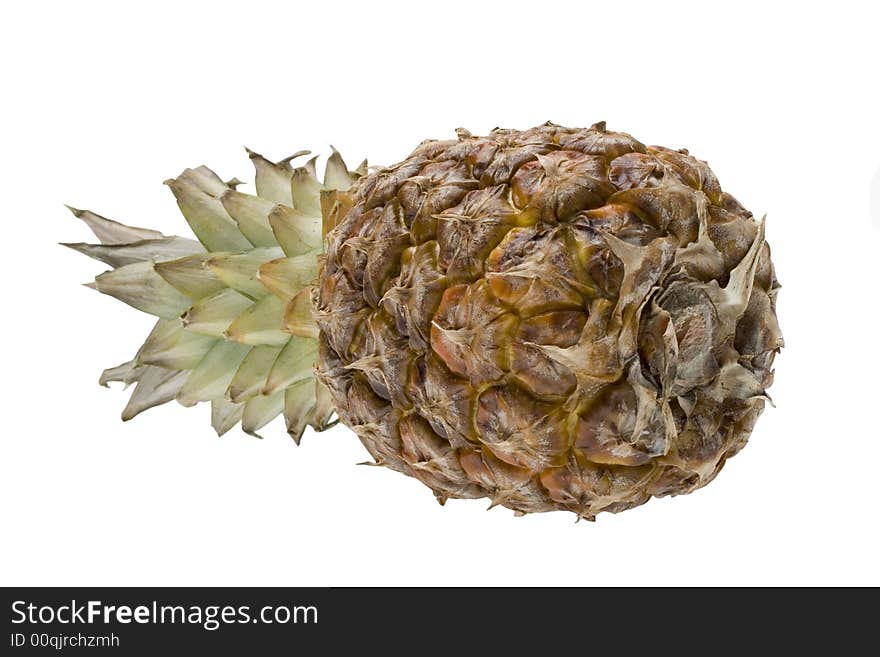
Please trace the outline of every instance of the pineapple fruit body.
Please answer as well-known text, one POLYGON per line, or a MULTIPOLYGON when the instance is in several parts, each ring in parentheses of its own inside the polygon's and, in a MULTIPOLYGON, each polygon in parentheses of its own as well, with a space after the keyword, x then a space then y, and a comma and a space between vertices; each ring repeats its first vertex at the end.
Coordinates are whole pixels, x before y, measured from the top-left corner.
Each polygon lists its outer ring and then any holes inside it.
POLYGON ((687 493, 709 482, 746 441, 764 405, 774 355, 783 344, 775 314, 776 280, 761 224, 721 187, 709 167, 686 152, 644 145, 627 134, 608 132, 603 124, 580 130, 548 124, 526 131, 496 129, 484 138, 460 130, 458 140, 423 142, 406 160, 358 180, 349 190, 334 193, 324 222, 331 226, 314 301, 319 332, 318 372, 343 422, 354 430, 377 463, 415 477, 433 489, 438 499, 483 497, 521 513, 565 509, 591 520, 598 512, 627 510, 654 496, 687 493))

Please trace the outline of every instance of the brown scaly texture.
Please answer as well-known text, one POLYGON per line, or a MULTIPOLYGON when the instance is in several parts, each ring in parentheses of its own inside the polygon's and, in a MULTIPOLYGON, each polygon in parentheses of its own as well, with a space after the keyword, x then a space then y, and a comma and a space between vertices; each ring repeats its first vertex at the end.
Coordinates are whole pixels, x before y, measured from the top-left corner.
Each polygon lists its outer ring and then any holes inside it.
POLYGON ((603 122, 583 130, 547 124, 525 131, 498 129, 481 138, 460 129, 457 141, 424 141, 406 160, 360 179, 346 192, 331 192, 323 199, 325 226, 332 227, 318 285, 313 294, 320 334, 318 376, 329 388, 341 420, 356 432, 377 463, 415 477, 433 489, 438 499, 483 497, 522 513, 565 509, 592 520, 599 511, 621 512, 657 496, 687 493, 710 482, 730 456, 742 449, 764 405, 774 355, 783 345, 774 310, 777 284, 761 224, 721 187, 706 163, 680 150, 646 146, 627 134, 607 131, 603 122))

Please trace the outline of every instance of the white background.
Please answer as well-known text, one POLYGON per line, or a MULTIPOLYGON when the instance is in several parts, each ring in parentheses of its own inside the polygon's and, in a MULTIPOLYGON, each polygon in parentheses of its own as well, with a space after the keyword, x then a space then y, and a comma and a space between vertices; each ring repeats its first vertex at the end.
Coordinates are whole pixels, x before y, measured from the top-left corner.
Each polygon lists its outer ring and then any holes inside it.
POLYGON ((729 4, 540 2, 353 3, 151 2, 138 11, 120 3, 16 3, 5 11, 0 46, 3 64, 2 139, 2 455, 0 459, 0 584, 12 585, 388 585, 880 584, 877 259, 880 247, 880 200, 871 201, 872 180, 880 182, 880 46, 869 2, 729 4), (354 164, 368 154, 372 163, 392 164, 426 137, 447 138, 460 125, 480 134, 498 125, 523 129, 547 120, 580 127, 601 120, 648 143, 685 148, 711 164, 723 185, 757 215, 768 214, 767 234, 782 285, 778 312, 788 346, 777 361, 776 406, 765 411, 748 446, 710 486, 690 496, 652 501, 636 510, 576 524, 566 512, 516 518, 506 509, 485 510, 485 501, 451 501, 441 508, 422 484, 382 469, 355 466, 367 456, 348 429, 308 435, 297 449, 276 423, 262 442, 234 431, 220 440, 213 436, 205 404, 189 410, 170 403, 124 424, 118 419, 126 394, 96 386, 100 369, 129 359, 152 324, 151 318, 79 285, 104 269, 100 264, 55 244, 91 237, 62 202, 172 234, 188 231, 163 180, 204 162, 225 177, 251 178, 244 144, 277 159, 305 147, 326 153, 331 142, 354 164))

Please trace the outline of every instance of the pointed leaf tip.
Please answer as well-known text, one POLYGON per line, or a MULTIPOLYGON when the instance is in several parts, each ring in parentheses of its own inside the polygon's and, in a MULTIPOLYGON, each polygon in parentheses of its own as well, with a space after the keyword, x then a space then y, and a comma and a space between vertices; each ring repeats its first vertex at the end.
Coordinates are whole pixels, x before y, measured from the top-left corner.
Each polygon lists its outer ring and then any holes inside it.
POLYGON ((201 401, 211 401, 217 399, 224 399, 226 391, 240 365, 250 350, 249 346, 233 342, 218 341, 208 352, 196 368, 187 372, 186 380, 176 395, 177 400, 184 406, 192 406, 201 401))
POLYGON ((270 291, 286 301, 294 297, 299 291, 317 278, 318 260, 316 254, 307 254, 299 256, 272 260, 263 264, 257 272, 257 280, 270 291))
POLYGON ((283 412, 287 428, 288 435, 292 438, 295 444, 299 445, 304 432, 315 406, 315 387, 313 381, 306 379, 291 385, 284 389, 284 405, 283 412))
POLYGON ((310 160, 306 166, 296 168, 293 172, 290 183, 293 205, 295 209, 311 216, 320 216, 320 196, 321 184, 316 177, 314 167, 309 166, 314 160, 310 160))
POLYGON ((256 248, 243 253, 223 253, 215 255, 206 260, 204 266, 216 275, 223 283, 253 299, 260 299, 269 292, 256 278, 259 267, 264 263, 282 256, 283 252, 278 246, 266 248, 256 248))
POLYGON ((237 224, 239 229, 254 246, 261 247, 277 246, 276 241, 269 223, 268 217, 274 207, 275 203, 267 199, 240 192, 234 189, 228 189, 220 198, 221 203, 229 215, 237 224))
POLYGON ((165 237, 161 232, 150 229, 129 226, 102 216, 88 210, 82 210, 69 206, 65 206, 78 218, 85 222, 92 232, 103 245, 113 245, 126 244, 143 240, 150 240, 161 239, 165 237))
POLYGON ((222 204, 220 198, 229 188, 210 170, 205 167, 199 167, 195 169, 186 169, 177 178, 165 181, 174 195, 182 213, 199 240, 209 251, 246 250, 254 246, 240 231, 237 224, 229 215, 222 204))
POLYGON ((314 339, 318 338, 319 330, 313 315, 312 306, 309 288, 303 288, 288 302, 284 305, 283 318, 283 327, 286 332, 296 336, 314 339))
POLYGON ((223 399, 216 399, 211 401, 211 423, 218 436, 222 436, 238 423, 241 419, 244 408, 243 404, 235 404, 223 399))
POLYGON ((140 349, 135 359, 138 365, 150 365, 177 370, 186 370, 195 368, 216 342, 216 338, 199 334, 185 329, 183 322, 179 319, 164 320, 160 318, 140 349))
POLYGON ((201 299, 187 310, 182 319, 188 330, 205 335, 216 337, 224 337, 224 332, 238 316, 252 306, 252 300, 238 292, 230 288, 221 287, 217 292, 201 299))
POLYGON ((169 370, 161 367, 145 366, 141 375, 122 414, 122 421, 128 421, 147 409, 172 401, 182 387, 187 377, 188 373, 184 371, 169 370))
POLYGON ((245 403, 243 416, 241 420, 242 428, 246 433, 261 438, 256 432, 266 425, 276 417, 281 414, 284 408, 284 391, 279 391, 272 395, 260 395, 252 398, 245 403))
POLYGON ((138 368, 134 360, 131 360, 114 367, 106 368, 102 373, 99 379, 99 386, 108 387, 109 382, 121 382, 127 387, 130 383, 137 381, 142 373, 142 369, 138 368))
POLYGON ((231 322, 223 334, 225 338, 249 345, 263 345, 282 346, 286 344, 290 336, 283 330, 284 308, 284 301, 272 294, 268 294, 251 305, 231 322))
POLYGON ((289 166, 291 161, 300 157, 305 156, 311 154, 311 150, 299 150, 291 155, 280 160, 279 163, 284 164, 289 166))
POLYGON ((336 189, 348 189, 354 181, 340 153, 331 144, 332 154, 328 159, 325 168, 323 188, 331 190, 336 189))
POLYGON ((298 256, 319 250, 322 243, 322 220, 318 213, 313 215, 302 212, 283 205, 276 205, 269 215, 268 220, 276 240, 288 257, 298 256))
POLYGON ((233 403, 242 403, 247 401, 251 398, 260 395, 265 384, 269 373, 282 348, 265 345, 253 347, 237 370, 225 394, 226 398, 233 403))
POLYGON ((150 239, 121 244, 60 243, 61 245, 71 249, 116 268, 130 264, 149 261, 157 262, 171 260, 197 253, 204 252, 203 246, 194 240, 175 236, 171 236, 158 239, 150 239))
POLYGON ((286 205, 292 205, 291 186, 292 171, 288 165, 274 163, 252 150, 248 149, 248 153, 255 170, 255 185, 258 196, 271 202, 286 205))
POLYGON ((137 262, 100 274, 95 280, 95 288, 101 292, 114 297, 135 308, 156 316, 170 319, 178 316, 190 306, 191 301, 162 278, 155 270, 153 262, 137 262))
MULTIPOLYGON (((317 356, 317 341, 297 336, 291 336, 274 362, 261 392, 265 395, 273 394, 278 391, 287 388, 293 384, 305 380, 314 381, 314 367, 317 356)), ((315 396, 314 385, 313 383, 311 396, 315 396)))

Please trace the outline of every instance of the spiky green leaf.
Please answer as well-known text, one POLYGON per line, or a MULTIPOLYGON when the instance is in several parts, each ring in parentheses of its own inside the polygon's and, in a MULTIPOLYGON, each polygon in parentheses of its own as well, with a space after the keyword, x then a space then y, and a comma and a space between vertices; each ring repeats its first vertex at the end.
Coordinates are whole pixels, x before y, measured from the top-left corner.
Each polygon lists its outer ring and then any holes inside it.
POLYGON ((123 266, 100 275, 95 280, 94 284, 90 285, 99 291, 114 297, 135 308, 162 318, 172 318, 180 315, 190 305, 191 300, 170 284, 156 272, 152 262, 141 262, 123 266))
POLYGON ((292 173, 289 163, 289 159, 307 153, 301 151, 282 163, 274 163, 253 151, 246 149, 255 169, 257 194, 262 198, 278 204, 292 205, 292 200, 290 184, 292 173))
POLYGON ((326 189, 347 189, 353 183, 353 179, 340 153, 333 147, 331 156, 327 160, 324 177, 324 182, 323 187, 326 189))
POLYGON ((174 399, 187 377, 187 372, 166 369, 161 367, 143 366, 142 372, 125 408, 122 413, 122 419, 126 421, 131 419, 140 413, 148 409, 165 403, 174 399))
POLYGON ((211 420, 212 426, 220 437, 222 436, 239 422, 242 416, 244 408, 244 404, 236 404, 224 399, 215 399, 211 401, 211 420))
POLYGON ((193 254, 204 252, 204 247, 196 241, 176 236, 171 236, 158 239, 142 240, 124 244, 112 244, 62 243, 62 245, 77 251, 87 256, 105 263, 115 268, 139 262, 172 260, 193 254))
POLYGON ((243 312, 229 325, 223 335, 228 339, 251 345, 266 345, 281 346, 287 342, 289 335, 283 331, 283 324, 284 302, 274 295, 269 294, 253 304, 243 312))
POLYGON ((284 330, 291 334, 308 338, 317 339, 319 330, 313 317, 310 296, 310 289, 304 287, 285 305, 283 321, 284 330))
POLYGON ((263 390, 263 394, 271 394, 279 390, 283 389, 300 380, 314 378, 314 367, 317 355, 317 342, 312 339, 295 336, 291 336, 272 366, 263 390))
POLYGON ((255 300, 267 295, 268 291, 257 279, 258 270, 263 263, 277 258, 283 254, 281 249, 276 246, 252 249, 241 253, 225 253, 214 256, 206 260, 205 265, 215 275, 228 286, 255 300))
POLYGON ((87 210, 82 210, 67 206, 74 216, 84 221, 101 243, 106 245, 123 244, 145 240, 161 239, 165 237, 161 232, 150 229, 129 226, 102 216, 87 210))
POLYGON ((176 197, 181 211, 200 242, 210 251, 237 251, 249 249, 253 246, 242 233, 233 219, 229 216, 219 198, 229 188, 212 172, 203 166, 197 169, 187 169, 176 178, 165 181, 176 197))
POLYGON ((205 356, 196 368, 189 372, 185 382, 177 395, 178 401, 185 406, 190 406, 200 401, 206 401, 223 398, 228 387, 236 371, 250 350, 250 346, 228 341, 218 341, 214 346, 205 356))
POLYGON ((237 370, 229 386, 226 395, 229 400, 235 403, 240 403, 261 393, 273 364, 282 350, 280 346, 259 345, 253 348, 248 354, 237 370))
POLYGON ((310 169, 306 167, 299 167, 293 170, 291 181, 291 192, 294 208, 299 211, 312 216, 320 216, 320 205, 319 200, 321 188, 321 184, 315 176, 314 169, 310 169))
POLYGON ((195 303, 182 317, 187 330, 214 337, 223 338, 226 330, 232 322, 253 304, 252 300, 238 292, 229 288, 225 288, 218 292, 195 303))
POLYGON ((119 365, 105 369, 102 373, 99 379, 99 385, 107 387, 110 382, 120 382, 127 386, 136 381, 142 372, 137 367, 135 360, 131 360, 119 365))
POLYGON ((288 387, 284 391, 284 407, 283 411, 288 433, 298 446, 303 433, 308 423, 315 406, 316 400, 315 396, 316 390, 313 382, 309 380, 303 380, 288 387))
POLYGON ((221 203, 229 215, 237 224, 240 230, 251 243, 258 247, 269 247, 277 245, 268 220, 268 216, 277 203, 257 196, 246 194, 230 189, 221 196, 221 203))
POLYGON ((280 258, 264 263, 260 268, 257 275, 258 281, 270 291, 284 300, 289 300, 299 292, 302 288, 316 280, 318 267, 318 251, 303 255, 287 258, 280 258))
POLYGON ((242 428, 246 433, 259 437, 256 432, 280 414, 282 413, 284 406, 284 392, 280 391, 272 395, 261 395, 251 398, 244 406, 244 412, 241 420, 242 428))
POLYGON ((221 280, 209 269, 204 266, 206 261, 214 255, 208 253, 204 253, 165 262, 156 263, 154 268, 160 276, 179 291, 194 300, 198 300, 213 295, 226 287, 225 283, 221 280))
POLYGON ((291 208, 279 205, 274 208, 269 217, 271 227, 278 243, 288 257, 303 255, 321 248, 322 239, 321 232, 321 220, 319 215, 312 216, 291 208))
POLYGON ((185 329, 181 319, 176 318, 167 320, 161 318, 156 324, 139 351, 136 358, 137 364, 152 365, 170 369, 183 370, 195 368, 216 342, 216 338, 203 335, 185 329))

